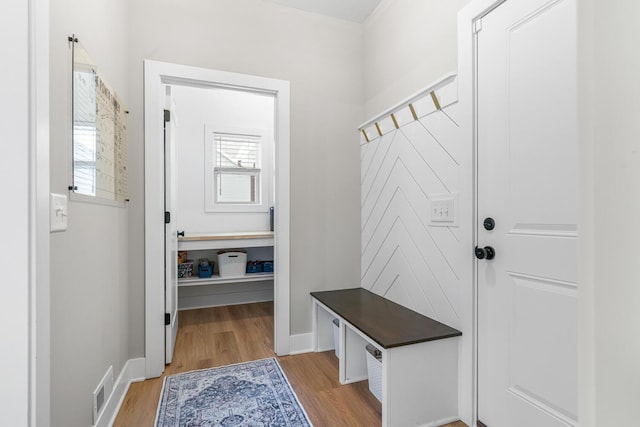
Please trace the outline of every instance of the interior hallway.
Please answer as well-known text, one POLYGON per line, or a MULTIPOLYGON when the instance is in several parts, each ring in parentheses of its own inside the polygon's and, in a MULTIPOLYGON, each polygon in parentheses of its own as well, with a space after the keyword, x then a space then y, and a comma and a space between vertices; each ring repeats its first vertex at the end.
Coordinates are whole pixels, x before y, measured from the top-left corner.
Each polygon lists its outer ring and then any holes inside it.
MULTIPOLYGON (((273 302, 227 306, 185 311, 179 313, 179 328, 173 362, 167 366, 163 376, 188 371, 249 361, 273 356, 273 302)), ((376 427, 381 425, 381 403, 369 392, 367 381, 342 386, 338 381, 338 361, 333 351, 312 353, 277 358, 312 423, 317 427, 330 426, 376 427)), ((162 387, 162 377, 131 384, 113 427, 149 427, 153 425, 162 387)), ((458 422, 444 427, 466 427, 464 423, 458 422)))

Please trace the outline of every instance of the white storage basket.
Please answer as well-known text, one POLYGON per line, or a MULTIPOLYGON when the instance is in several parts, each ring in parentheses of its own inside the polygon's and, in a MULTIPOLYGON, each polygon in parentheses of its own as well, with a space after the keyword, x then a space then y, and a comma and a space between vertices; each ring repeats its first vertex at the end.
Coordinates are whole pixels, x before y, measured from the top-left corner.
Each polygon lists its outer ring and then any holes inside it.
POLYGON ((365 351, 366 355, 368 378, 369 388, 372 394, 380 401, 382 401, 382 384, 381 380, 382 368, 382 356, 380 351, 370 344, 367 345, 365 351))
POLYGON ((221 278, 240 277, 246 275, 246 266, 247 254, 242 252, 225 252, 218 255, 218 262, 219 274, 221 278))

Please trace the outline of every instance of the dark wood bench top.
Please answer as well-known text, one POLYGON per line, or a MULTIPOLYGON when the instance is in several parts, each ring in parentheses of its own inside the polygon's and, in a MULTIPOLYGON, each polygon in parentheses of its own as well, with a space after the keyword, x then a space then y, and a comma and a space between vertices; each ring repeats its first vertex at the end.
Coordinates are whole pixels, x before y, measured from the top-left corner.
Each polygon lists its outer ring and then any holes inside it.
POLYGON ((312 296, 381 346, 386 349, 423 342, 461 336, 462 332, 377 295, 363 288, 355 288, 342 290, 315 292, 311 292, 312 296))

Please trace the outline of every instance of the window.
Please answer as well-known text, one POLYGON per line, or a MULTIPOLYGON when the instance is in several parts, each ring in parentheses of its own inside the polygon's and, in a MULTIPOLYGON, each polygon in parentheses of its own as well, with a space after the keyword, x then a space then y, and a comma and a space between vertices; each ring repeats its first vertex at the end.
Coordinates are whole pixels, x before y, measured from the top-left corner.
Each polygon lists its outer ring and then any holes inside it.
POLYGON ((271 171, 269 154, 272 149, 272 144, 265 131, 214 126, 206 126, 206 139, 205 154, 206 158, 205 189, 205 211, 212 212, 222 211, 229 212, 248 212, 267 211, 269 204, 270 179, 271 171))
POLYGON ((75 121, 74 126, 73 157, 74 169, 74 177, 73 182, 76 187, 75 191, 82 194, 96 196, 96 142, 97 138, 95 125, 82 125, 75 121))
POLYGON ((214 203, 256 204, 260 204, 260 149, 261 137, 253 135, 214 133, 215 155, 214 179, 215 183, 214 203))
POLYGON ((77 187, 76 192, 87 195, 96 196, 96 149, 97 143, 95 83, 96 77, 95 72, 91 69, 85 70, 74 64, 75 68, 73 74, 74 81, 73 128, 73 184, 77 187))

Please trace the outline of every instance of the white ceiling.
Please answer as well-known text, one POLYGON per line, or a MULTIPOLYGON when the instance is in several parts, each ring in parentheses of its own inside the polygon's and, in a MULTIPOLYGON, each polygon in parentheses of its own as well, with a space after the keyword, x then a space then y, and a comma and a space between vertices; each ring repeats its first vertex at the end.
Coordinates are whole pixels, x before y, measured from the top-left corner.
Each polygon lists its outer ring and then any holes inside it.
POLYGON ((310 12, 361 23, 365 20, 378 5, 382 0, 265 0, 285 6, 294 8, 310 12))

